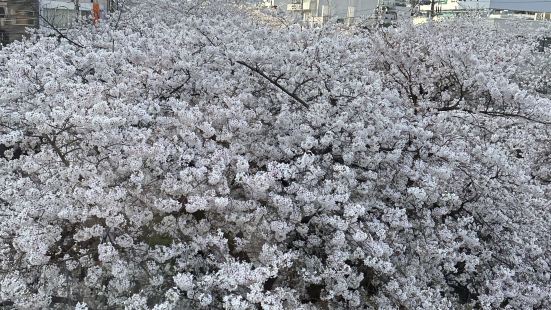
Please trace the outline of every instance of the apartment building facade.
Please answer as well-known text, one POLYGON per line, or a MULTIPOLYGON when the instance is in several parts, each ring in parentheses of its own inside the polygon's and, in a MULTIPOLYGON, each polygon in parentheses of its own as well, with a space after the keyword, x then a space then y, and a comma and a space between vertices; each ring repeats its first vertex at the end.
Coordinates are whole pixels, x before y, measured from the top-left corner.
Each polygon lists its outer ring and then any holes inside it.
POLYGON ((28 27, 38 27, 39 23, 39 0, 0 0, 0 43, 4 45, 16 40, 20 40, 25 34, 28 27))

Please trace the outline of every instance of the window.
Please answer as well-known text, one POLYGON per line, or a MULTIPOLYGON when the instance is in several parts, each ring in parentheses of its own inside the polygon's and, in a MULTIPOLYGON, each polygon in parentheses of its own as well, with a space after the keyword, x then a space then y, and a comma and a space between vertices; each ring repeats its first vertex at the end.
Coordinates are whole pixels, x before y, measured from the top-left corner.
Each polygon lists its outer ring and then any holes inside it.
POLYGON ((7 11, 5 7, 0 7, 0 18, 5 18, 6 16, 6 11, 7 11))
POLYGON ((8 34, 3 31, 0 30, 0 46, 3 45, 7 45, 9 43, 9 39, 8 34))

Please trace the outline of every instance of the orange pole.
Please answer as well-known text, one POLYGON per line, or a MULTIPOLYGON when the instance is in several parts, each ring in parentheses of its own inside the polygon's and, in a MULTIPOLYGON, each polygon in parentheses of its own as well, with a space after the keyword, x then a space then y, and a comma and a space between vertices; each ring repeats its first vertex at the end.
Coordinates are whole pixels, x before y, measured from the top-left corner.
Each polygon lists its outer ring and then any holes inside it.
POLYGON ((94 0, 92 7, 92 13, 94 25, 95 23, 96 25, 100 18, 100 5, 97 0, 94 0))

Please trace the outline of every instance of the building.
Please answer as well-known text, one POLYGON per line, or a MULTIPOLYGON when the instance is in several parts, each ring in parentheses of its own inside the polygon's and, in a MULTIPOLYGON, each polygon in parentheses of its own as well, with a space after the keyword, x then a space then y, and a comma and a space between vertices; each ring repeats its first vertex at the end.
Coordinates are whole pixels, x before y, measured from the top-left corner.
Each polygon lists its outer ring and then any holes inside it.
MULTIPOLYGON (((20 40, 26 33, 26 28, 30 27, 35 28, 39 27, 63 29, 69 28, 75 21, 77 16, 84 17, 92 15, 93 9, 93 0, 0 0, 0 45, 4 45, 16 40, 20 40)), ((97 17, 105 16, 110 11, 116 8, 116 0, 95 0, 99 6, 97 17)))
POLYGON ((288 4, 292 2, 291 0, 264 0, 261 2, 261 6, 268 7, 276 8, 279 7, 286 7, 287 5, 288 4))
MULTIPOLYGON (((434 6, 434 10, 439 13, 457 13, 489 9, 490 5, 490 0, 436 0, 434 6)), ((432 7, 431 0, 424 0, 420 2, 420 12, 429 12, 433 9, 432 7)))
POLYGON ((313 24, 322 24, 333 18, 340 22, 343 22, 349 24, 353 23, 355 18, 364 17, 369 17, 375 14, 379 1, 375 0, 308 0, 304 2, 304 20, 313 24))
POLYGON ((551 12, 551 0, 536 0, 538 1, 532 0, 520 1, 502 0, 490 0, 490 9, 503 10, 516 11, 531 12, 535 13, 540 12, 551 12))
POLYGON ((331 19, 335 19, 340 22, 348 23, 352 23, 355 18, 360 17, 369 17, 376 13, 379 3, 386 1, 390 1, 394 2, 396 0, 308 0, 264 0, 262 5, 268 7, 282 8, 287 11, 293 13, 300 14, 305 22, 315 26, 324 24, 331 19))
POLYGON ((551 0, 526 1, 524 2, 513 2, 501 0, 491 0, 490 8, 493 10, 494 15, 500 15, 499 18, 508 18, 512 15, 524 14, 524 17, 528 16, 532 19, 537 20, 551 20, 551 0))
POLYGON ((16 40, 20 40, 25 34, 28 27, 38 27, 39 21, 38 13, 39 11, 39 0, 0 0, 0 42, 2 46, 16 40))
MULTIPOLYGON (((81 0, 77 1, 71 0, 42 0, 40 4, 40 9, 41 13, 44 18, 41 23, 41 27, 54 27, 60 29, 65 29, 70 27, 75 22, 77 15, 77 4, 80 17, 86 17, 91 15, 93 5, 93 1, 89 0, 81 0)), ((97 0, 101 11, 101 15, 105 16, 109 10, 112 3, 112 1, 104 0, 97 0)))

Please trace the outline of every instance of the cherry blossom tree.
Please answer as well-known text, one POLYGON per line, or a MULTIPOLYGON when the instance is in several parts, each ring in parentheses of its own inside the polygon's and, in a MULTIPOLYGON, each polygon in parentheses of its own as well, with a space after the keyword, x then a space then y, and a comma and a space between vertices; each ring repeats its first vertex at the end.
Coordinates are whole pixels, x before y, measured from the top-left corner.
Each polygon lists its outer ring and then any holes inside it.
POLYGON ((310 29, 291 24, 272 27, 240 5, 189 1, 156 1, 156 6, 145 0, 133 4, 118 17, 93 27, 85 24, 60 34, 38 34, 0 50, 0 142, 4 148, 0 166, 0 305, 10 308, 141 309, 336 309, 353 308, 380 309, 545 308, 550 298, 551 102, 526 78, 536 71, 537 36, 516 37, 493 29, 479 19, 463 19, 384 29, 341 28, 337 25, 310 29))

